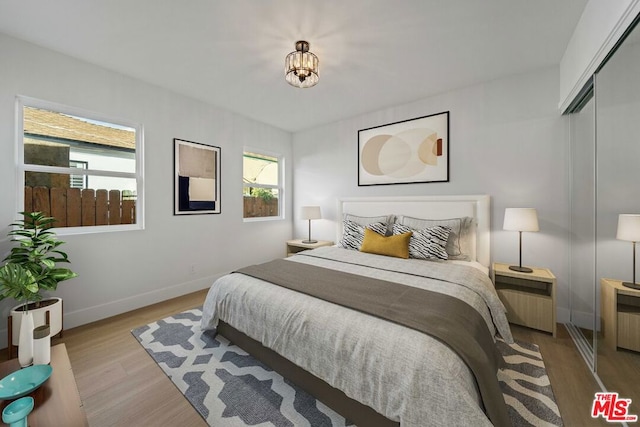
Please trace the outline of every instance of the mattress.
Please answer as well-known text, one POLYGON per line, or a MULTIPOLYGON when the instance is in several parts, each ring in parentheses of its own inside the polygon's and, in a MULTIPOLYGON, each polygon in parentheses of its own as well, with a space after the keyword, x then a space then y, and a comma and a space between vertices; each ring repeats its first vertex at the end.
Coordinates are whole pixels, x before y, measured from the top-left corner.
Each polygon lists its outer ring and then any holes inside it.
MULTIPOLYGON (((483 410, 474 377, 462 359, 445 344, 426 334, 347 308, 240 274, 234 273, 218 279, 211 288, 204 305, 202 329, 213 329, 221 319, 356 400, 372 408, 389 419, 400 422, 401 426, 423 426, 428 419, 430 425, 491 425, 483 410)), ((333 247, 324 247, 288 258, 289 262, 299 262, 380 279, 451 295, 464 301, 479 312, 493 336, 500 335, 508 342, 513 342, 504 310, 487 275, 476 268, 465 264, 396 259, 333 247)))

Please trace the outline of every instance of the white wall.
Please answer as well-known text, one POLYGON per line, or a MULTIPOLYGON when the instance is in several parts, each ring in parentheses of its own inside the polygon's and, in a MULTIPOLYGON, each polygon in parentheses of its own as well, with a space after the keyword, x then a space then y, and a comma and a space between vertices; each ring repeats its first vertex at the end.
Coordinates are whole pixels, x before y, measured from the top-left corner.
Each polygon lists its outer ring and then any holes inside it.
POLYGON ((536 207, 538 211, 541 232, 523 234, 523 264, 550 268, 558 278, 559 321, 568 320, 568 208, 569 121, 557 111, 558 68, 551 68, 453 91, 408 104, 400 105, 295 134, 293 138, 294 172, 294 228, 296 236, 305 236, 307 223, 299 218, 299 208, 303 205, 321 205, 324 219, 313 222, 313 236, 318 238, 335 241, 336 213, 336 198, 343 196, 469 194, 489 194, 492 199, 492 257, 494 261, 518 263, 518 234, 501 230, 505 207, 536 207), (360 129, 441 112, 450 111, 450 183, 415 184, 357 187, 357 133, 360 129))
MULTIPOLYGON (((0 34, 0 145, 3 154, 0 158, 0 236, 7 236, 8 224, 16 219, 16 187, 15 142, 15 95, 23 95, 76 107, 143 124, 145 137, 145 187, 146 229, 141 231, 64 236, 65 248, 79 277, 60 284, 56 294, 64 299, 65 328, 71 327, 209 286, 214 278, 234 268, 284 255, 285 241, 291 237, 290 204, 285 210, 287 220, 245 223, 242 219, 242 151, 245 144, 291 157, 291 134, 125 76, 0 34), (218 146, 222 148, 222 213, 218 215, 173 216, 173 141, 175 137, 218 146)), ((6 316, 14 301, 4 301, 0 306, 0 347, 6 345, 6 316)), ((0 241, 0 256, 9 251, 7 238, 0 241)), ((291 167, 286 170, 286 179, 290 181, 291 167)))

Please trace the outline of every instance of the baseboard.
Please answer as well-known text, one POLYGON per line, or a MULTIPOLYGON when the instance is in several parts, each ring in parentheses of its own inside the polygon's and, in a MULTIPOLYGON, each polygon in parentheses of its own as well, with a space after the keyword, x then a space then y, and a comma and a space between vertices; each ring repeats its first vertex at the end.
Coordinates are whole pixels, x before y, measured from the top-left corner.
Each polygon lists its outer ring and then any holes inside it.
MULTIPOLYGON (((210 287, 214 281, 226 274, 225 272, 217 275, 206 277, 172 286, 114 301, 85 308, 71 312, 64 312, 64 330, 69 329, 100 320, 163 301, 210 287)), ((0 348, 6 348, 8 344, 7 337, 7 329, 0 330, 0 348)))

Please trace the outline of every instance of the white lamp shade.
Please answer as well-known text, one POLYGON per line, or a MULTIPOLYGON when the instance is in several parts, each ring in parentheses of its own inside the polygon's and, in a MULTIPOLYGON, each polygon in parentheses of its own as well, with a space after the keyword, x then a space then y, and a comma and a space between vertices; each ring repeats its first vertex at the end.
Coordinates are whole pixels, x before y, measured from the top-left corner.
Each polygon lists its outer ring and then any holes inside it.
POLYGON ((537 212, 535 208, 506 208, 505 213, 503 227, 504 230, 515 231, 520 231, 535 232, 539 231, 537 212))
POLYGON ((617 234, 616 239, 622 240, 636 242, 640 241, 640 214, 620 214, 618 220, 617 234))
POLYGON ((322 219, 320 206, 303 206, 300 211, 301 219, 306 220, 322 219))

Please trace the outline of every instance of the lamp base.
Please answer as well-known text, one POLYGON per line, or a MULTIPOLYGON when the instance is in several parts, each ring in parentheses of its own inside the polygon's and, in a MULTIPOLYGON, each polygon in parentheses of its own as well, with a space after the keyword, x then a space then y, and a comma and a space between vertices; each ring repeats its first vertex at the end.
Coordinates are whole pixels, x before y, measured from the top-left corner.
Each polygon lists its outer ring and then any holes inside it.
POLYGON ((513 266, 509 266, 509 269, 515 271, 525 273, 531 273, 534 271, 530 268, 526 267, 517 266, 511 265, 513 266))
POLYGON ((629 288, 640 290, 640 284, 636 283, 627 282, 623 282, 622 285, 629 288))
POLYGON ((319 242, 316 240, 304 240, 300 243, 309 244, 311 244, 319 242))

